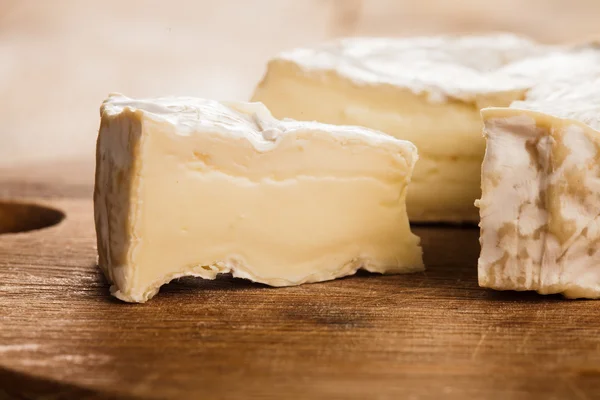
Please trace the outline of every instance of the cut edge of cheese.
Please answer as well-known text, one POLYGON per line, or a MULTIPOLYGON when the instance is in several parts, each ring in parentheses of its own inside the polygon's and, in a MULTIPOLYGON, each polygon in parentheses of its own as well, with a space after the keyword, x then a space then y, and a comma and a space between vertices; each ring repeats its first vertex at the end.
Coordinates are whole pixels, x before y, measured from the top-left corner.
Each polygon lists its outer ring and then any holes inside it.
POLYGON ((600 132, 580 120, 582 113, 566 113, 561 117, 530 109, 517 107, 537 105, 524 103, 510 108, 490 108, 482 110, 484 130, 488 145, 482 168, 482 197, 475 204, 480 208, 481 254, 478 263, 479 286, 500 290, 535 291, 541 294, 562 294, 568 298, 600 298, 600 210, 600 132))
POLYGON ((419 150, 419 160, 412 177, 406 204, 410 221, 425 223, 442 221, 451 223, 478 222, 479 214, 472 201, 480 195, 479 171, 481 164, 479 153, 483 153, 485 144, 481 136, 480 106, 487 103, 508 105, 512 100, 523 98, 523 91, 499 94, 480 99, 480 103, 476 104, 453 101, 435 104, 430 103, 424 95, 418 95, 404 88, 398 88, 390 85, 377 87, 359 87, 343 77, 326 74, 327 86, 321 86, 320 80, 302 73, 298 67, 287 61, 275 60, 270 63, 268 76, 258 87, 251 100, 267 103, 274 115, 279 118, 310 119, 326 123, 342 125, 347 124, 369 127, 416 144, 419 150), (427 141, 423 138, 431 131, 437 131, 436 137, 427 141), (446 122, 435 128, 432 124, 437 120, 446 122), (277 78, 277 83, 268 81, 277 78), (432 201, 434 191, 436 201, 432 201))

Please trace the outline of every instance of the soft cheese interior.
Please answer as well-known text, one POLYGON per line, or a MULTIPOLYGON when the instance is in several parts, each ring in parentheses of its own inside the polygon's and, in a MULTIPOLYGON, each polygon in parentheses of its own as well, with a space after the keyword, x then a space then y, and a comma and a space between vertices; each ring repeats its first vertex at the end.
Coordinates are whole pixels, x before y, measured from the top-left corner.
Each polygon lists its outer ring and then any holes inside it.
POLYGON ((168 98, 148 100, 134 100, 114 94, 101 107, 102 118, 97 147, 97 165, 94 201, 100 266, 112 284, 112 293, 124 301, 143 302, 155 295, 161 285, 177 277, 192 275, 212 279, 218 274, 231 272, 235 276, 274 286, 282 286, 328 280, 351 274, 361 268, 374 272, 395 273, 423 270, 422 254, 418 238, 410 232, 404 197, 418 155, 414 145, 368 129, 276 120, 261 103, 224 103, 190 98, 168 98))
POLYGON ((549 48, 513 35, 499 34, 482 36, 413 38, 401 39, 361 38, 346 39, 313 48, 298 49, 283 53, 269 63, 266 75, 256 90, 253 99, 265 103, 275 116, 370 127, 414 143, 419 150, 420 160, 416 167, 408 197, 408 210, 411 221, 476 222, 479 218, 473 203, 480 193, 480 169, 485 147, 481 132, 480 108, 487 106, 508 106, 512 101, 522 99, 533 78, 531 73, 511 78, 501 70, 510 64, 545 53, 549 48))
POLYGON ((575 58, 570 70, 575 73, 571 78, 554 80, 538 86, 529 93, 527 101, 514 103, 510 108, 492 108, 483 110, 487 150, 482 169, 482 197, 479 203, 481 218, 481 255, 479 261, 479 282, 481 286, 504 290, 535 290, 543 294, 560 293, 573 298, 600 298, 600 77, 600 60, 588 54, 585 59, 575 58))

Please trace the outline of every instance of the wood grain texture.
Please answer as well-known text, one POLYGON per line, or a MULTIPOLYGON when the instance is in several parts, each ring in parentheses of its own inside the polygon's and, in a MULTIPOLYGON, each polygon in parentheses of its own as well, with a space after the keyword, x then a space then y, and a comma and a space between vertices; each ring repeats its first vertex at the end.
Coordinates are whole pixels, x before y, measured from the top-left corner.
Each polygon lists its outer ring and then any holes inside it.
POLYGON ((476 262, 479 250, 477 228, 419 227, 414 231, 422 237, 428 271, 412 275, 384 276, 364 273, 336 281, 277 289, 227 277, 209 281, 187 277, 167 285, 147 304, 125 304, 109 296, 106 283, 96 265, 89 164, 65 163, 19 170, 0 170, 0 199, 20 199, 64 210, 66 219, 52 228, 18 234, 0 234, 0 398, 50 398, 54 399, 111 398, 255 398, 500 399, 591 399, 600 397, 600 319, 597 301, 567 301, 528 293, 494 292, 477 287, 476 262))

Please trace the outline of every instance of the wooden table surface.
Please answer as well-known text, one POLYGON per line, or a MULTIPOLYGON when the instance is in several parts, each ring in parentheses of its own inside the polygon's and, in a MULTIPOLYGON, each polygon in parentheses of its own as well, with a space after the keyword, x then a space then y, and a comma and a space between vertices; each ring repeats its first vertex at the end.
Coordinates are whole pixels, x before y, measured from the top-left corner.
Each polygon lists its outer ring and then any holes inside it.
POLYGON ((591 399, 600 397, 600 315, 596 301, 570 301, 528 293, 494 292, 477 287, 476 265, 479 249, 477 228, 415 227, 415 232, 422 237, 427 272, 409 275, 386 276, 364 273, 335 281, 288 288, 272 288, 226 277, 211 281, 187 278, 168 284, 147 304, 125 304, 109 296, 108 286, 97 267, 91 196, 92 165, 88 162, 65 162, 26 168, 0 170, 0 226, 27 229, 37 222, 52 223, 66 217, 55 226, 26 232, 0 234, 0 398, 46 398, 57 399, 108 398, 260 398, 491 399, 591 399), (7 218, 7 209, 15 210, 15 202, 50 207, 55 211, 21 207, 21 224, 7 218))

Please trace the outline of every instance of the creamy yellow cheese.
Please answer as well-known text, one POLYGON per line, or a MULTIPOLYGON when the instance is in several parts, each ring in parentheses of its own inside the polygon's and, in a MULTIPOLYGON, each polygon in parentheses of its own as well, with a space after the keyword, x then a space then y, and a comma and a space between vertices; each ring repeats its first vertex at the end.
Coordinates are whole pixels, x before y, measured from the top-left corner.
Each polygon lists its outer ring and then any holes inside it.
POLYGON ((481 253, 478 266, 480 286, 503 290, 535 290, 542 294, 561 293, 570 298, 600 298, 600 60, 592 57, 587 61, 580 59, 572 66, 573 76, 539 85, 529 93, 526 101, 516 102, 509 108, 489 108, 482 111, 487 142, 487 149, 482 168, 482 197, 478 204, 481 216, 481 253))
POLYGON ((456 37, 446 36, 393 39, 375 38, 358 38, 346 39, 313 48, 297 49, 281 54, 269 62, 266 74, 254 93, 253 100, 265 103, 276 117, 366 126, 414 143, 419 150, 420 162, 416 167, 407 202, 410 220, 418 222, 478 222, 477 209, 472 205, 480 192, 480 169, 485 147, 481 132, 480 108, 487 106, 508 106, 512 101, 522 99, 536 77, 532 70, 522 68, 516 73, 503 73, 510 64, 545 54, 552 49, 520 37, 506 34, 493 35, 456 37))
POLYGON ((422 254, 418 238, 411 233, 405 209, 405 193, 418 155, 414 145, 368 129, 274 119, 264 105, 257 103, 223 103, 191 98, 166 98, 146 100, 133 100, 120 95, 111 95, 101 107, 102 118, 97 145, 97 164, 94 202, 100 266, 111 283, 112 294, 125 301, 143 302, 154 296, 163 284, 175 278, 190 275, 213 279, 220 273, 231 273, 235 276, 274 286, 283 286, 328 280, 352 274, 360 268, 385 274, 423 270, 422 254))

